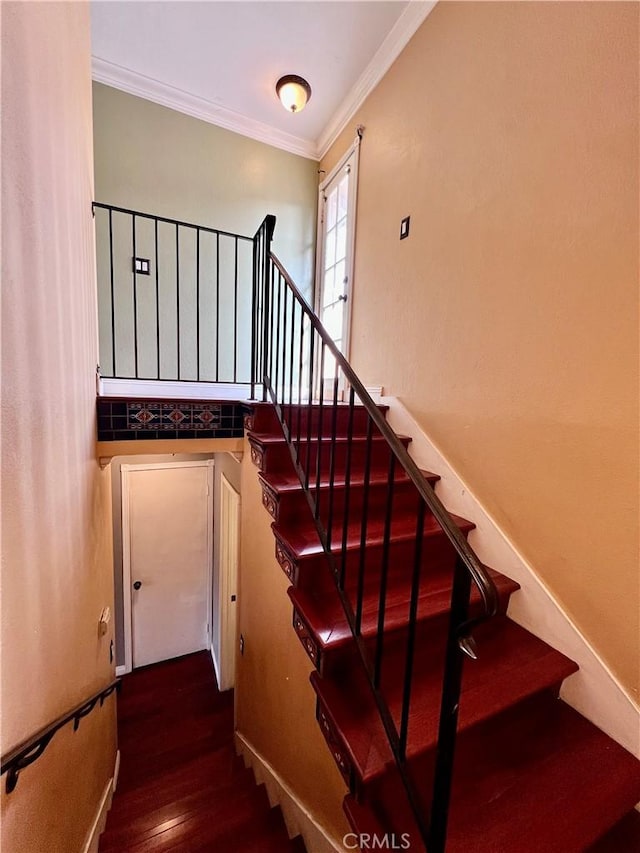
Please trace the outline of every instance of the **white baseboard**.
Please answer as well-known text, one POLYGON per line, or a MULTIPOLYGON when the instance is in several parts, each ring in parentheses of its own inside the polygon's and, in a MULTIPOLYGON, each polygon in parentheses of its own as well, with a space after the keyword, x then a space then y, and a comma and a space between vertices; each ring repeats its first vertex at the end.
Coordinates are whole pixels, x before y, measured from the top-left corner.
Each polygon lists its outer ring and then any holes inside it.
MULTIPOLYGON (((251 390, 249 385, 228 383, 193 382, 153 380, 115 379, 99 378, 98 389, 99 396, 116 397, 120 396, 129 397, 177 399, 186 400, 192 399, 245 401, 249 399, 251 390)), ((256 386, 256 397, 261 400, 262 394, 262 386, 256 386)))
POLYGON ((116 753, 116 758, 114 767, 113 784, 113 792, 117 791, 117 786, 119 775, 121 756, 119 748, 116 753))
POLYGON ((115 673, 116 677, 120 677, 124 675, 128 672, 126 665, 118 665, 120 666, 116 666, 115 673))
POLYGON ((378 385, 375 386, 365 386, 366 391, 367 391, 374 401, 376 403, 382 403, 383 387, 384 386, 378 385))
POLYGON ((470 543, 483 561, 519 583, 521 590, 511 596, 508 613, 511 619, 566 655, 579 665, 579 671, 563 681, 560 696, 569 704, 633 754, 640 755, 640 708, 575 624, 552 592, 520 552, 516 545, 470 491, 469 487, 398 399, 389 395, 381 400, 389 406, 388 420, 394 431, 412 436, 409 452, 419 465, 442 476, 437 486, 437 494, 449 510, 473 521, 477 527, 469 536, 470 543))
POLYGON ((216 655, 214 650, 213 643, 210 647, 210 652, 214 668, 215 675, 217 684, 219 689, 220 683, 220 672, 219 663, 216 655))
POLYGON ((100 835, 104 830, 106 825, 107 815, 112 803, 113 796, 116 786, 120 763, 120 751, 118 750, 116 754, 113 777, 109 779, 106 785, 97 810, 95 817, 83 846, 82 853, 98 853, 100 835))
POLYGON ((302 836, 308 853, 344 853, 344 847, 341 840, 333 839, 315 819, 293 791, 272 766, 242 734, 235 731, 236 752, 243 757, 245 765, 253 770, 257 784, 264 784, 271 806, 280 805, 289 837, 302 836))

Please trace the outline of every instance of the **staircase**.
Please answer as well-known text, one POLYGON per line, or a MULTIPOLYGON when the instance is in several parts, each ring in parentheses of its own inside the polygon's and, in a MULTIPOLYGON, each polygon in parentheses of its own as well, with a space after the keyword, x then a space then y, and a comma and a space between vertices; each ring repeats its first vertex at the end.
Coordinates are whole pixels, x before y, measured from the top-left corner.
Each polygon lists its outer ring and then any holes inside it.
POLYGON ((280 808, 271 808, 263 786, 257 786, 252 772, 235 753, 233 742, 233 691, 218 692, 210 654, 205 651, 139 669, 124 677, 118 708, 119 744, 122 758, 118 786, 99 847, 100 853, 146 853, 200 851, 207 853, 217 850, 234 853, 306 853, 301 837, 289 841, 280 808))
MULTIPOLYGON (((424 850, 424 831, 415 820, 433 809, 435 770, 444 761, 437 748, 456 552, 445 532, 428 511, 420 524, 421 505, 403 467, 390 463, 393 451, 371 423, 365 407, 333 403, 272 405, 256 404, 246 422, 252 459, 258 467, 264 506, 272 516, 276 558, 292 584, 288 591, 293 607, 293 628, 315 667, 310 679, 317 698, 316 718, 348 789, 343 806, 355 833, 384 836, 399 849, 424 850), (399 732, 406 713, 406 767, 399 769, 358 646, 375 665, 379 694, 399 732), (356 640, 338 588, 357 618, 356 640), (406 782, 415 807, 410 808, 406 782)), ((578 669, 575 663, 509 619, 506 613, 509 599, 519 586, 493 568, 484 567, 496 589, 496 616, 473 627, 478 660, 464 659, 446 845, 448 853, 579 853, 597 841, 640 801, 640 767, 632 756, 557 697, 563 680, 578 669)), ((474 585, 465 619, 483 614, 482 598, 474 585)), ((473 521, 451 515, 456 527, 466 537, 473 528, 473 521)), ((438 473, 422 471, 425 481, 437 487, 438 473)), ((431 813, 430 823, 446 820, 446 799, 443 816, 431 813)), ((398 437, 406 448, 411 437, 398 437)))

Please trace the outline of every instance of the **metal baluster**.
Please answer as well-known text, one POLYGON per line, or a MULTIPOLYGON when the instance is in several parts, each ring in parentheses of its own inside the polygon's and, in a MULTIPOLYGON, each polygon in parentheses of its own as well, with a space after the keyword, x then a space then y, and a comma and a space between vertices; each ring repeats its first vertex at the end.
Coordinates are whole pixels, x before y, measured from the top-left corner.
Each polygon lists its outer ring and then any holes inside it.
POLYGON ((196 328, 197 366, 197 380, 200 381, 200 230, 198 227, 196 230, 196 322, 197 328, 196 328))
POLYGON ((387 497, 382 556, 379 600, 378 611, 378 620, 374 676, 374 685, 379 688, 380 684, 384 639, 384 626, 386 610, 386 599, 389 559, 391 528, 393 509, 393 503, 396 459, 394 454, 389 450, 390 455, 387 485, 387 497))
POLYGON ((157 378, 160 379, 160 322, 159 299, 159 262, 158 239, 158 219, 154 217, 154 231, 155 275, 156 312, 156 338, 157 360, 157 378))
POLYGON ((276 403, 280 402, 278 391, 280 356, 280 331, 282 326, 281 317, 281 303, 282 281, 282 275, 278 272, 277 302, 276 325, 275 367, 274 370, 274 390, 276 399, 276 403))
POLYGON ((415 641, 421 572, 425 513, 426 507, 422 497, 418 496, 417 518, 416 527, 413 571, 412 572, 407 641, 406 647, 405 668, 399 739, 399 751, 402 761, 406 756, 406 752, 412 681, 413 664, 415 647, 415 641))
POLYGON ((264 296, 263 340, 262 369, 263 395, 263 403, 267 398, 267 384, 266 377, 268 368, 269 356, 269 336, 271 317, 271 303, 269 297, 267 254, 266 226, 263 227, 261 259, 262 271, 262 284, 264 296))
POLYGON ((299 356, 298 394, 297 427, 296 460, 299 464, 300 458, 301 419, 302 409, 302 385, 304 342, 304 321, 305 317, 302 305, 300 307, 301 320, 300 329, 299 356))
POLYGON ((219 330, 220 326, 219 321, 220 295, 220 236, 218 232, 216 235, 216 323, 215 358, 215 381, 219 382, 219 330))
POLYGON ((295 335, 295 311, 296 305, 294 292, 291 290, 291 340, 289 364, 289 403, 288 432, 289 440, 291 441, 293 431, 292 426, 293 416, 292 418, 293 406, 293 375, 294 357, 295 335))
POLYGON ((364 585, 364 580, 366 564, 365 560, 368 519, 368 514, 367 510, 369 493, 372 443, 372 431, 373 423, 371 417, 367 416, 367 429, 365 459, 363 490, 363 508, 361 528, 360 549, 360 557, 358 575, 357 600, 356 611, 356 633, 360 635, 361 631, 364 585))
POLYGON ((176 223, 176 311, 177 309, 176 318, 177 348, 177 379, 181 380, 181 364, 180 341, 180 295, 179 254, 179 227, 176 223))
MULTIPOLYGON (((274 330, 278 322, 278 316, 275 310, 275 267, 271 266, 270 284, 271 290, 271 303, 272 307, 270 333, 270 353, 269 376, 269 387, 273 392, 274 368, 274 352, 277 353, 277 346, 274 346, 275 340, 275 334, 274 330)), ((269 270, 268 257, 267 259, 268 268, 269 270)))
POLYGON ((138 340, 137 282, 136 257, 136 217, 134 213, 132 217, 132 238, 133 260, 133 310, 134 332, 134 354, 135 376, 136 380, 139 376, 138 340))
POLYGON ((233 357, 233 382, 237 383, 237 352, 238 330, 238 310, 237 303, 238 281, 238 239, 236 236, 234 239, 234 328, 233 357))
POLYGON ((444 672, 435 765, 433 794, 428 844, 429 853, 444 853, 446 844, 447 826, 453 768, 464 654, 459 644, 459 628, 467 621, 471 583, 471 577, 459 556, 455 564, 444 672))
POLYGON ((334 360, 335 366, 334 370, 332 412, 331 436, 329 470, 329 498, 328 511, 327 534, 327 546, 329 550, 331 546, 333 521, 334 501, 335 469, 336 443, 338 406, 339 381, 338 374, 338 361, 334 360))
POLYGON ((322 451, 323 421, 324 387, 324 367, 326 343, 322 341, 321 348, 319 372, 319 378, 320 388, 319 392, 318 431, 317 442, 316 465, 316 497, 314 513, 317 520, 319 518, 320 508, 321 463, 322 451))
POLYGON ((313 405, 312 398, 313 394, 314 368, 314 342, 315 338, 313 326, 310 323, 310 345, 309 368, 309 394, 307 410, 307 438, 305 468, 305 490, 309 489, 310 466, 311 450, 312 417, 313 405))
POLYGON ((252 327, 251 350, 251 383, 250 399, 255 401, 255 391, 257 371, 257 337, 259 310, 257 286, 258 254, 258 242, 257 236, 253 238, 252 249, 252 290, 251 309, 252 327))
POLYGON ((345 589, 347 556, 349 514, 350 504, 351 482, 352 445, 354 422, 354 410, 355 392, 353 386, 350 386, 349 397, 349 409, 346 446, 345 475, 345 499, 343 517, 342 548, 341 559, 340 584, 340 589, 345 589))
POLYGON ((284 289, 282 303, 282 324, 283 328, 282 337, 282 389, 281 402, 283 419, 284 415, 286 378, 286 363, 287 341, 287 286, 282 276, 280 274, 280 281, 281 285, 284 289))
POLYGON ((113 376, 117 378, 116 359, 115 319, 114 273, 113 246, 113 231, 112 210, 109 208, 109 246, 110 268, 110 282, 111 304, 111 330, 112 352, 112 366, 113 376))

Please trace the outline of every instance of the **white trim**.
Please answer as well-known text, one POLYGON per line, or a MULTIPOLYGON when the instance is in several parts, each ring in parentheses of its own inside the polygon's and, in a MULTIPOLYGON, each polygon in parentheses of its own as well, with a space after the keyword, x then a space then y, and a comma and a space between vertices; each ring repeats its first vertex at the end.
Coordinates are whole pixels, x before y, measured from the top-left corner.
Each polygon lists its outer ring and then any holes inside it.
POLYGON ((156 103, 258 141, 309 159, 318 160, 317 148, 314 142, 280 130, 200 97, 96 56, 92 56, 92 76, 93 80, 156 103))
MULTIPOLYGON (((116 668, 116 673, 127 674, 133 670, 132 652, 131 550, 129 474, 135 471, 178 468, 202 467, 207 469, 207 585, 209 603, 212 599, 213 553, 213 499, 214 485, 213 472, 215 463, 213 459, 194 461, 171 461, 152 463, 125 463, 120 466, 121 474, 122 524, 122 583, 124 620, 124 647, 125 665, 116 668)), ((209 610, 208 619, 212 615, 209 610)))
POLYGON ((322 289, 322 281, 324 270, 325 232, 323 207, 326 188, 333 182, 351 159, 353 160, 348 188, 347 232, 346 242, 348 265, 345 270, 347 278, 347 286, 346 291, 348 300, 343 309, 344 323, 342 333, 342 351, 346 359, 349 359, 351 333, 354 277, 358 187, 360 149, 362 129, 358 128, 354 141, 336 165, 319 185, 318 194, 315 285, 314 290, 314 307, 316 315, 321 316, 322 289))
POLYGON ((365 389, 372 398, 375 403, 382 403, 383 386, 379 385, 377 386, 365 386, 365 389))
POLYGON ((131 567, 130 516, 129 483, 129 471, 131 466, 124 463, 121 467, 121 517, 122 539, 122 586, 124 645, 124 673, 130 673, 132 669, 132 613, 131 590, 131 567))
POLYGON ((117 665, 115 671, 116 677, 120 677, 128 673, 126 666, 124 665, 117 665))
POLYGON ((330 119, 316 142, 317 158, 321 161, 346 125, 371 92, 384 76, 409 41, 436 5, 437 0, 411 0, 406 7, 362 74, 352 88, 340 102, 340 106, 330 119))
POLYGON ((382 397, 382 402, 389 405, 388 420, 394 431, 412 435, 410 452, 420 466, 438 473, 442 477, 436 488, 439 495, 449 510, 475 521, 476 528, 469 536, 470 543, 482 560, 519 583, 522 589, 511 596, 508 612, 510 618, 576 662, 581 669, 563 682, 560 695, 570 705, 636 756, 640 753, 640 708, 597 651, 582 633, 562 604, 492 515, 480 502, 440 449, 424 432, 402 403, 395 396, 382 397))
POLYGON ((119 748, 116 753, 116 757, 115 761, 113 779, 113 792, 117 791, 117 785, 119 777, 120 766, 121 758, 121 754, 119 748))
POLYGON ((218 664, 218 685, 220 692, 234 687, 235 679, 238 574, 239 568, 241 508, 241 500, 239 492, 235 489, 223 472, 220 477, 220 504, 219 511, 220 527, 218 534, 219 597, 217 618, 219 659, 218 664), (230 532, 234 539, 235 561, 230 560, 227 550, 232 543, 226 534, 230 532), (236 609, 236 615, 232 615, 232 608, 236 609), (236 601, 231 601, 232 594, 236 597, 236 601))
POLYGON ((219 668, 214 649, 213 645, 212 643, 209 649, 214 669, 216 680, 218 687, 220 683, 220 675, 219 668))
POLYGON ((106 785, 95 816, 82 849, 82 853, 98 853, 100 836, 106 825, 107 816, 113 796, 113 779, 110 779, 106 785))
POLYGON ((386 73, 408 42, 436 5, 437 0, 411 0, 352 88, 340 101, 340 106, 330 118, 316 141, 290 134, 167 84, 96 56, 92 56, 92 79, 99 82, 272 146, 312 160, 321 160, 357 110, 386 73))
MULTIPOLYGON (((250 399, 250 386, 245 384, 151 380, 119 379, 101 378, 99 396, 116 397, 140 397, 164 399, 230 400, 243 401, 250 399)), ((256 387, 256 398, 261 399, 262 385, 256 387)))
POLYGON ((242 755, 245 765, 252 768, 257 784, 264 784, 272 807, 276 805, 280 806, 290 839, 301 834, 306 848, 314 853, 345 853, 342 841, 331 837, 310 812, 287 783, 267 760, 240 732, 236 731, 234 735, 236 742, 236 751, 242 755))

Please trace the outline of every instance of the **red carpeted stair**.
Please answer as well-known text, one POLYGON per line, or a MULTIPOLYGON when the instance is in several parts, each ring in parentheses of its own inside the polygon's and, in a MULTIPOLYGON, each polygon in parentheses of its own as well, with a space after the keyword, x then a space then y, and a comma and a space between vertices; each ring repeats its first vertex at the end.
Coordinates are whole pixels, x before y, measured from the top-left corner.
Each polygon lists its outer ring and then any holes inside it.
MULTIPOLYGON (((576 664, 506 617, 509 598, 519 586, 494 569, 489 569, 499 594, 499 614, 474 630, 479 660, 465 660, 447 847, 453 853, 580 853, 624 830, 610 830, 619 822, 631 839, 627 814, 640 799, 640 767, 636 759, 558 698, 561 682, 577 670, 576 664)), ((317 698, 317 720, 349 789, 344 807, 355 833, 394 835, 397 844, 409 832, 413 851, 423 849, 405 793, 309 508, 273 406, 257 403, 247 421, 252 458, 259 468, 264 506, 273 517, 276 558, 292 583, 293 627, 315 667, 310 679, 317 698)), ((369 487, 364 484, 367 412, 360 406, 353 411, 353 440, 347 440, 349 407, 319 409, 318 405, 285 407, 285 415, 304 470, 318 495, 325 528, 331 515, 331 548, 344 573, 346 595, 355 610, 359 575, 363 577, 362 636, 373 654, 379 617, 379 590, 388 488, 389 448, 380 434, 373 431, 369 487), (326 437, 334 431, 337 439, 332 457, 326 437), (330 498, 330 470, 335 488, 330 498), (368 516, 363 536, 363 512, 368 516)), ((444 653, 455 552, 435 520, 428 515, 424 524, 411 709, 408 733, 408 771, 425 803, 429 802, 429 782, 434 760, 444 653)), ((396 465, 390 528, 388 588, 384 620, 381 692, 398 726, 405 669, 406 640, 417 509, 416 493, 406 474, 396 465)), ((473 521, 451 516, 465 536, 473 529, 473 521)), ((471 600, 471 613, 480 613, 480 598, 474 588, 471 600)), ((437 473, 422 472, 432 485, 437 484, 437 473)))

